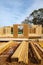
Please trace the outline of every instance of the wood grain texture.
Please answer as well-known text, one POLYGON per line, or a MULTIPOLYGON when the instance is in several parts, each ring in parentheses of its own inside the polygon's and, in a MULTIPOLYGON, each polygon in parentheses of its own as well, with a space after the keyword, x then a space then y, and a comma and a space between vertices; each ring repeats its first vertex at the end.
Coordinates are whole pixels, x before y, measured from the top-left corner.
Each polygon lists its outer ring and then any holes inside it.
POLYGON ((41 57, 35 47, 33 43, 31 42, 30 44, 35 56, 36 56, 38 62, 41 61, 42 58, 41 57))
POLYGON ((42 53, 43 53, 43 49, 39 44, 35 43, 35 44, 42 53))
MULTIPOLYGON (((14 44, 14 42, 12 41, 8 42, 7 43, 2 45, 1 47, 0 45, 0 55, 2 53, 8 48, 14 44)), ((15 43, 15 45, 16 45, 16 44, 15 43)))
POLYGON ((12 56, 11 58, 15 59, 18 58, 18 62, 23 62, 28 64, 28 43, 24 41, 20 44, 20 45, 12 56))

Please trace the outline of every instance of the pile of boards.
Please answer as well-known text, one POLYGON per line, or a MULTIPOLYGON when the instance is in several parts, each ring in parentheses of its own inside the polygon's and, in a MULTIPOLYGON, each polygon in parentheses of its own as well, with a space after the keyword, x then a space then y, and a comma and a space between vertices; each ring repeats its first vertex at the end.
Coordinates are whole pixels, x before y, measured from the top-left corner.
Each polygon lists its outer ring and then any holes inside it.
POLYGON ((20 63, 29 64, 31 65, 31 63, 37 64, 41 64, 43 59, 43 50, 38 43, 38 42, 29 41, 27 42, 28 41, 23 41, 19 43, 15 41, 11 41, 7 42, 0 44, 0 61, 5 62, 5 61, 10 62, 16 62, 20 63))

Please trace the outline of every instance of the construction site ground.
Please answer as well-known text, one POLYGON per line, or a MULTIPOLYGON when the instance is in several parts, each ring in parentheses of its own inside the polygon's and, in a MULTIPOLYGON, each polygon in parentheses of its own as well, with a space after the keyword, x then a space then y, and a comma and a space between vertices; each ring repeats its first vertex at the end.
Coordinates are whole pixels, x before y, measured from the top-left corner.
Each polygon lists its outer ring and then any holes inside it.
POLYGON ((8 41, 8 42, 7 41, 0 41, 0 65, 43 65, 43 40, 40 41, 39 40, 29 40, 28 42, 26 39, 25 41, 21 40, 20 42, 19 41, 8 41), (37 57, 37 54, 40 54, 38 56, 40 55, 40 57, 38 57, 38 59, 36 57, 37 57), (19 61, 15 57, 17 56, 18 57, 19 61), (36 49, 37 51, 34 51, 36 49), (41 60, 40 60, 40 57, 41 57, 41 60), (23 46, 23 44, 25 45, 23 46), (27 54, 25 55, 25 53, 27 54), (31 54, 33 54, 33 56, 31 54), (33 58, 35 56, 35 58, 33 58), (21 57, 23 57, 22 59, 21 57), (38 52, 38 53, 35 52, 38 52), (37 45, 37 44, 39 44, 37 45), (38 46, 40 46, 38 47, 38 46), (25 47, 23 48, 23 47, 25 47), (20 54, 20 56, 19 55, 20 54), (33 45, 32 44, 33 44, 33 45), (27 48, 28 47, 28 48, 27 48), (40 48, 39 47, 40 47, 40 48), (5 48, 5 49, 4 48, 5 48), (31 52, 32 51, 32 52, 31 52), (18 53, 17 52, 18 52, 18 53), (16 54, 17 53, 17 54, 16 54), (16 54, 16 55, 15 54, 16 54), (24 54, 24 55, 23 55, 24 54), (27 55, 27 56, 26 56, 27 55), (14 58, 13 57, 14 57, 14 58), (15 59, 14 58, 15 58, 15 59), (20 59, 19 58, 20 58, 20 59), (35 58, 36 58, 36 59, 35 58), (20 61, 20 62, 19 62, 20 61))

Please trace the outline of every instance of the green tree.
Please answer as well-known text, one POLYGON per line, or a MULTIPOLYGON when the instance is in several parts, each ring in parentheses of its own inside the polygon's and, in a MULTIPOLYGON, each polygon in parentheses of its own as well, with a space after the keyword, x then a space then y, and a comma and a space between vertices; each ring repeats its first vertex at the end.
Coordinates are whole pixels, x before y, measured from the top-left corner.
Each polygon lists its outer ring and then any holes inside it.
POLYGON ((34 25, 35 24, 42 24, 43 26, 43 8, 40 9, 36 10, 34 10, 30 15, 30 17, 33 17, 32 21, 34 25))

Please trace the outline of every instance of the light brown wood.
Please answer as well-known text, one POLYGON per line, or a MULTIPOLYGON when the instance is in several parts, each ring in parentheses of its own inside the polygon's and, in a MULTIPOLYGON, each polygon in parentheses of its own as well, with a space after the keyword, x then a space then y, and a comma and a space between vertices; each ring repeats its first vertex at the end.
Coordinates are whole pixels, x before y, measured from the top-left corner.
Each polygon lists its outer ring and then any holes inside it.
MULTIPOLYGON (((7 42, 7 43, 0 46, 0 54, 4 52, 8 47, 13 46, 11 45, 15 43, 13 41, 9 41, 11 42, 7 42)), ((15 45, 16 45, 17 44, 15 44, 15 45)))
POLYGON ((43 37, 40 35, 36 34, 32 33, 34 34, 30 34, 28 35, 30 39, 37 39, 43 37))
POLYGON ((28 38, 28 32, 29 34, 28 30, 28 26, 29 28, 28 24, 24 24, 18 25, 20 24, 17 24, 13 25, 13 37, 16 38, 28 38), (23 26, 23 35, 22 36, 18 35, 18 26, 23 26))
POLYGON ((0 27, 0 35, 2 36, 4 32, 3 33, 4 27, 0 27))
POLYGON ((14 59, 18 58, 18 62, 23 62, 28 64, 28 43, 24 41, 23 41, 14 53, 11 58, 14 59))
POLYGON ((39 39, 39 44, 43 49, 43 39, 41 42, 39 39))
POLYGON ((41 46, 39 44, 35 43, 35 44, 42 53, 43 53, 43 48, 41 48, 41 46))
POLYGON ((14 38, 18 38, 18 25, 16 24, 17 25, 13 25, 13 36, 14 38))
POLYGON ((36 30, 36 34, 40 34, 38 35, 42 34, 42 25, 37 25, 36 30))
POLYGON ((15 51, 19 45, 19 43, 12 41, 13 42, 10 46, 10 47, 5 50, 1 55, 0 53, 0 60, 3 60, 3 62, 6 61, 4 62, 9 61, 11 61, 11 57, 12 55, 15 51))
POLYGON ((41 62, 41 57, 40 56, 33 43, 31 41, 30 44, 34 53, 34 54, 36 57, 39 63, 40 60, 41 62))
POLYGON ((29 28, 28 24, 24 24, 23 27, 23 32, 24 38, 28 38, 29 31, 27 30, 29 29, 28 26, 29 28))

